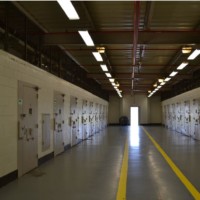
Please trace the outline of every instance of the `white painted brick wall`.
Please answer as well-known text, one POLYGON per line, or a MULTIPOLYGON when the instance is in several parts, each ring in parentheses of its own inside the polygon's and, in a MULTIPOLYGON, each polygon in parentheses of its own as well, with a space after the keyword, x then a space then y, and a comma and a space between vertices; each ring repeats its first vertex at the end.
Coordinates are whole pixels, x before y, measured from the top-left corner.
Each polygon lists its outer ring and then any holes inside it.
POLYGON ((64 141, 65 145, 70 144, 70 128, 68 124, 69 116, 70 99, 70 95, 76 96, 79 100, 79 108, 81 108, 82 99, 87 99, 90 101, 97 102, 104 105, 108 105, 108 102, 78 87, 55 76, 32 65, 24 61, 1 50, 0 51, 0 177, 1 177, 17 169, 17 111, 18 89, 18 80, 23 81, 39 87, 38 112, 38 121, 39 125, 38 134, 38 154, 39 158, 53 151, 53 132, 51 129, 51 146, 49 150, 42 152, 42 132, 41 128, 42 116, 43 113, 50 113, 52 122, 53 118, 53 92, 58 91, 65 94, 65 101, 64 105, 66 126, 66 134, 64 137, 64 141))
POLYGON ((192 100, 198 98, 200 98, 200 88, 195 88, 197 89, 194 89, 190 91, 184 93, 176 96, 172 98, 166 100, 162 102, 162 105, 165 105, 179 102, 188 100, 192 100))

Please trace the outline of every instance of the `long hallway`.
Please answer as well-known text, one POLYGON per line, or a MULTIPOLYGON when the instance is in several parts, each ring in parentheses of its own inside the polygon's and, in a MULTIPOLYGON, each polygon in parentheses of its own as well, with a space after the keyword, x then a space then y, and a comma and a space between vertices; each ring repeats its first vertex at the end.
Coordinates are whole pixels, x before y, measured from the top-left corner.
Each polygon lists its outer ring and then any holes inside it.
MULTIPOLYGON (((194 198, 185 186, 179 179, 149 138, 142 126, 136 129, 129 127, 109 127, 104 131, 94 135, 94 136, 42 165, 38 168, 5 186, 0 189, 0 199, 5 200, 59 200, 63 199, 76 200, 115 200, 118 188, 121 167, 127 135, 129 138, 128 170, 127 177, 127 200, 189 200, 194 198)), ((160 126, 145 127, 145 128, 171 159, 189 180, 196 189, 200 191, 200 172, 199 174, 200 164, 199 160, 200 154, 200 142, 175 132, 170 131, 160 126)))

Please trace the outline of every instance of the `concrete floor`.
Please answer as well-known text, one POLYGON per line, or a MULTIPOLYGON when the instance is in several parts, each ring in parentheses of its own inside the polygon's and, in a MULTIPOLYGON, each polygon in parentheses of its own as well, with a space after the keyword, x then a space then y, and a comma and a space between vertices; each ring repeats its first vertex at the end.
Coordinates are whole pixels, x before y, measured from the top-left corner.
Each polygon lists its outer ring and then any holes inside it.
MULTIPOLYGON (((136 130, 130 127, 109 127, 104 131, 97 134, 90 140, 87 140, 42 165, 37 169, 0 189, 0 200, 59 200, 63 199, 70 200, 115 200, 117 191, 125 141, 127 136, 129 136, 129 160, 127 186, 127 200, 187 200, 194 199, 187 190, 181 181, 177 177, 141 128, 136 130)), ((190 138, 168 130, 163 127, 145 127, 153 137, 160 145, 184 174, 199 191, 200 189, 200 164, 199 160, 200 156, 200 141, 196 141, 190 138)))

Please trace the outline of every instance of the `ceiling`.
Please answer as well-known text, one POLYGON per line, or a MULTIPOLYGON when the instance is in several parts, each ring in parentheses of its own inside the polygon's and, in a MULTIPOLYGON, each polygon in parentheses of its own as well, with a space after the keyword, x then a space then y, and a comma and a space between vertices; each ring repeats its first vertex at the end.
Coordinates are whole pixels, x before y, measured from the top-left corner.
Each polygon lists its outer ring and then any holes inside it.
MULTIPOLYGON (((109 91, 111 93, 116 92, 108 79, 100 67, 102 63, 107 65, 112 76, 120 85, 120 90, 122 90, 122 94, 143 93, 148 94, 149 90, 153 90, 153 84, 157 82, 159 78, 164 79, 183 62, 187 60, 189 54, 183 54, 181 50, 183 46, 189 46, 193 49, 197 49, 200 42, 200 2, 196 1, 180 2, 166 1, 154 1, 156 2, 147 1, 74 1, 73 4, 80 17, 80 20, 69 20, 59 5, 56 1, 21 1, 15 3, 25 14, 47 32, 42 34, 42 44, 45 46, 59 45, 69 55, 87 71, 87 76, 94 79, 101 84, 102 88, 109 91), (95 44, 95 47, 87 47, 78 33, 79 30, 88 30, 95 44), (92 54, 96 47, 105 47, 105 52, 102 56, 104 61, 101 63, 97 62, 92 54)), ((191 79, 194 72, 200 68, 199 64, 200 58, 190 61, 187 66, 162 87, 158 90, 157 94, 170 90, 174 84, 186 79, 191 79)))

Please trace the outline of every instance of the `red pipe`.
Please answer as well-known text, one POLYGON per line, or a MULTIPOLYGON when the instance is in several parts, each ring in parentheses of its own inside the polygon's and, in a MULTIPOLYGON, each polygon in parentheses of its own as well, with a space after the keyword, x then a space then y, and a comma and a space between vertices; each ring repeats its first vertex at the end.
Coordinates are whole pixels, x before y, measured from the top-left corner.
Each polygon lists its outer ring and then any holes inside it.
POLYGON ((134 31, 133 46, 133 68, 136 64, 136 54, 138 39, 138 31, 139 27, 140 11, 140 2, 138 1, 134 1, 134 31))
POLYGON ((133 64, 132 77, 131 75, 132 79, 132 85, 131 87, 133 91, 134 83, 134 68, 136 64, 136 53, 137 49, 138 37, 139 24, 140 16, 140 2, 138 1, 134 1, 134 28, 133 43, 133 64))

